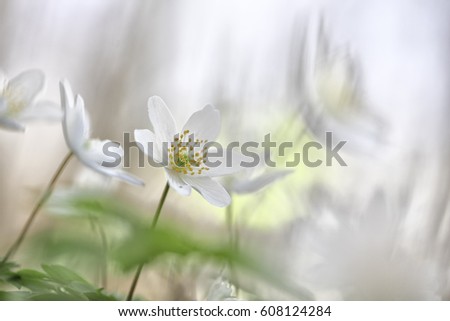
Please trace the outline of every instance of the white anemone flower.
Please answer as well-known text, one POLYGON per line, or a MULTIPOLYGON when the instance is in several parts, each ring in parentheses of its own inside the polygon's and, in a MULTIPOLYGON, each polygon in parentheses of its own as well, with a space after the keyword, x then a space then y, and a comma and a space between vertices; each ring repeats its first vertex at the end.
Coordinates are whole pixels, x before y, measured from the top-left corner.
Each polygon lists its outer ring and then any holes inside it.
POLYGON ((354 56, 346 46, 332 46, 322 24, 317 32, 308 43, 303 62, 304 66, 302 95, 303 93, 305 101, 302 105, 302 114, 308 128, 316 138, 322 139, 327 131, 332 132, 336 138, 350 142, 349 147, 355 151, 370 152, 384 141, 385 126, 383 121, 375 112, 368 102, 368 98, 365 92, 361 69, 354 56))
POLYGON ((42 71, 33 69, 25 71, 11 79, 7 79, 0 70, 0 127, 15 131, 24 131, 25 127, 21 122, 40 119, 52 121, 61 119, 61 112, 56 104, 46 101, 39 101, 35 102, 37 95, 43 90, 45 83, 45 77, 42 71))
MULTIPOLYGON (((82 97, 78 95, 74 98, 71 88, 67 80, 63 80, 60 84, 61 102, 64 114, 62 125, 66 142, 73 154, 85 165, 95 171, 108 177, 114 177, 135 185, 144 185, 143 181, 127 173, 120 168, 104 166, 104 162, 112 162, 115 160, 103 153, 104 144, 112 144, 112 141, 108 140, 89 139, 89 121, 85 111, 85 105, 82 97)), ((117 144, 113 151, 118 155, 123 156, 123 148, 117 144)))
POLYGON ((238 170, 238 158, 235 154, 227 161, 226 157, 215 157, 211 163, 220 163, 220 166, 210 166, 208 153, 213 149, 209 144, 217 138, 220 130, 220 114, 218 110, 209 104, 201 110, 193 113, 181 131, 177 131, 177 126, 169 109, 160 97, 154 96, 148 100, 148 114, 153 130, 142 129, 134 130, 135 138, 143 152, 155 162, 164 166, 169 185, 183 196, 189 196, 193 187, 197 191, 211 204, 222 208, 230 204, 231 197, 222 185, 215 181, 211 177, 227 175, 238 170), (194 149, 192 144, 196 144, 194 149))

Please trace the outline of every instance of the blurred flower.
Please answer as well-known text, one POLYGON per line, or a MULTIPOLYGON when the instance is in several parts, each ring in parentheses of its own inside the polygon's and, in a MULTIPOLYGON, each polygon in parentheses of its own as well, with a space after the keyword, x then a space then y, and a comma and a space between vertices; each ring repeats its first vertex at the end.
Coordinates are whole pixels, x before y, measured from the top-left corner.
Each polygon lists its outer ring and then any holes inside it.
POLYGON ((341 140, 352 141, 347 147, 359 151, 370 151, 382 141, 383 123, 374 113, 371 109, 364 94, 363 82, 358 64, 347 48, 337 47, 331 47, 330 42, 321 25, 317 35, 306 54, 304 58, 304 75, 302 92, 304 101, 302 105, 302 115, 307 126, 316 137, 320 139, 325 136, 326 131, 332 132, 335 137, 341 140))
POLYGON ((210 287, 207 294, 206 299, 206 301, 238 301, 237 297, 233 294, 233 288, 231 284, 227 280, 222 277, 218 277, 213 283, 210 287))
POLYGON ((432 251, 428 243, 417 246, 405 240, 406 229, 405 222, 394 215, 385 207, 385 199, 377 197, 364 206, 358 205, 360 201, 350 198, 346 201, 332 198, 329 192, 316 191, 310 195, 312 216, 298 221, 288 227, 291 233, 281 232, 290 238, 294 248, 289 249, 287 260, 293 274, 302 279, 320 300, 437 300, 443 297, 442 287, 445 283, 448 267, 439 268, 436 260, 430 259, 432 251), (424 255, 421 250, 421 246, 431 250, 424 255))
MULTIPOLYGON (((135 185, 144 185, 143 181, 134 177, 122 170, 117 168, 111 168, 103 166, 103 162, 109 162, 112 160, 104 154, 103 149, 104 145, 113 143, 109 140, 89 139, 89 121, 86 114, 84 102, 81 96, 77 95, 74 99, 71 88, 67 80, 63 80, 60 84, 61 102, 64 114, 63 121, 63 126, 64 136, 67 144, 70 149, 83 164, 95 171, 101 174, 111 177, 115 177, 135 185)), ((123 149, 117 143, 114 152, 123 156, 123 149)))
POLYGON ((51 102, 45 101, 41 101, 35 102, 36 96, 43 90, 45 82, 44 74, 39 70, 29 70, 21 73, 17 76, 9 80, 4 77, 0 70, 0 127, 16 131, 24 131, 25 129, 21 122, 25 121, 38 119, 47 120, 61 120, 61 112, 57 105, 51 102))
POLYGON ((231 201, 230 195, 222 186, 210 177, 226 175, 239 170, 232 165, 236 163, 236 156, 232 159, 233 164, 228 164, 224 159, 220 161, 220 166, 210 167, 205 163, 210 147, 207 143, 215 140, 220 130, 220 114, 218 110, 209 105, 191 115, 180 133, 177 129, 176 124, 170 111, 164 102, 160 97, 154 96, 148 100, 148 113, 154 132, 146 129, 135 130, 135 138, 143 152, 150 157, 157 163, 163 163, 164 158, 163 152, 168 151, 168 162, 164 165, 168 182, 180 195, 189 196, 192 188, 199 192, 205 199, 213 205, 221 207, 227 206, 231 201), (193 147, 195 142, 197 150, 193 147))

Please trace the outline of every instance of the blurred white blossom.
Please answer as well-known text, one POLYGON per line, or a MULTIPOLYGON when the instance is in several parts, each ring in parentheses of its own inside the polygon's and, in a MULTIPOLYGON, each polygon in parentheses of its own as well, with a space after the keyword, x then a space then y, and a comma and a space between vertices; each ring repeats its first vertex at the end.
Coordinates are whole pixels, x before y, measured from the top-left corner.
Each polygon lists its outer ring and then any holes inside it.
MULTIPOLYGON (((294 275, 311 289, 318 299, 329 300, 437 300, 443 297, 442 286, 446 279, 446 267, 438 268, 437 262, 421 252, 418 246, 405 241, 405 226, 403 221, 390 215, 382 205, 384 200, 376 198, 364 207, 359 207, 360 201, 345 201, 333 199, 327 193, 320 193, 312 197, 311 216, 291 224, 289 228, 292 246, 286 259, 293 268, 288 268, 294 275)), ((431 254, 432 245, 429 249, 431 254)))
POLYGON ((335 137, 341 140, 349 141, 348 148, 358 151, 370 152, 375 147, 381 147, 385 136, 383 121, 374 113, 367 99, 364 87, 361 70, 354 56, 346 46, 334 46, 327 35, 321 22, 316 32, 310 32, 303 59, 304 67, 303 82, 301 91, 303 96, 302 111, 303 118, 309 130, 319 139, 323 139, 325 132, 332 132, 335 137))
MULTIPOLYGON (((60 82, 61 102, 64 113, 63 124, 64 137, 69 148, 84 165, 99 173, 110 177, 114 177, 135 185, 144 185, 143 181, 127 173, 119 168, 107 167, 103 166, 103 162, 111 162, 110 157, 106 156, 103 151, 105 144, 112 144, 110 140, 89 139, 89 121, 86 114, 84 102, 81 96, 77 95, 74 99, 71 87, 67 80, 60 82)), ((117 145, 114 152, 123 157, 123 150, 121 146, 117 145)))
POLYGON ((42 71, 38 70, 27 70, 13 78, 8 80, 0 70, 0 127, 15 131, 24 131, 25 128, 22 122, 32 120, 42 120, 57 121, 61 119, 61 112, 57 105, 48 101, 36 101, 36 98, 44 88, 45 82, 45 77, 42 71))
POLYGON ((233 292, 233 286, 225 279, 222 277, 218 277, 213 283, 209 289, 206 298, 207 301, 236 301, 237 299, 233 292))

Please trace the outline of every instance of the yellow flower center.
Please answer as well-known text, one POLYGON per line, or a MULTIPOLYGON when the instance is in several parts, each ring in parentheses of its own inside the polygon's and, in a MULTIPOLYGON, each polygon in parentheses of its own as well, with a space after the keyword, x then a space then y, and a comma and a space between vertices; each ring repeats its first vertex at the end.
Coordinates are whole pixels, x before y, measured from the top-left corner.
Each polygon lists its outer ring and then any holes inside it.
POLYGON ((6 104, 6 109, 4 114, 8 116, 14 116, 20 113, 26 107, 26 103, 21 97, 20 93, 12 90, 6 86, 5 86, 1 92, 0 97, 0 98, 4 100, 6 104))
POLYGON ((190 175, 200 175, 204 171, 210 170, 209 169, 204 162, 208 154, 207 147, 203 146, 208 140, 193 139, 193 135, 189 136, 190 130, 185 130, 185 131, 174 136, 174 140, 168 150, 169 158, 169 168, 181 174, 190 175))

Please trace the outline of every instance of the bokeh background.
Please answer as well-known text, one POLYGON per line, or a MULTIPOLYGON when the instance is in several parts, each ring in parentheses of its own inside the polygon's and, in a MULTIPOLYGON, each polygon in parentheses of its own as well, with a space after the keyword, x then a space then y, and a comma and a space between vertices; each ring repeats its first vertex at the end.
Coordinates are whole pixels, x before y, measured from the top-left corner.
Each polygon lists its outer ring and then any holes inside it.
MULTIPOLYGON (((449 22, 450 6, 447 1, 396 0, 364 1, 349 0, 333 1, 209 1, 29 0, 0 0, 0 69, 11 77, 28 68, 43 69, 47 78, 47 89, 43 97, 59 103, 58 80, 68 78, 75 92, 84 97, 92 122, 92 136, 122 142, 122 133, 150 127, 145 106, 148 96, 159 95, 164 99, 181 126, 191 113, 210 102, 220 109, 222 116, 221 141, 261 141, 268 132, 278 141, 322 140, 324 131, 332 131, 336 138, 346 140, 343 157, 349 166, 308 168, 300 164, 293 174, 255 194, 234 197, 233 207, 242 245, 260 250, 267 266, 290 276, 321 299, 450 299, 449 274, 449 159, 449 22), (308 98, 307 76, 316 65, 321 46, 331 53, 344 51, 358 72, 357 83, 353 84, 358 96, 349 110, 325 97, 327 108, 317 109, 308 98)), ((37 123, 28 124, 25 134, 0 130, 0 250, 4 252, 23 224, 28 214, 67 151, 60 124, 37 123)), ((73 186, 103 186, 152 214, 165 182, 164 172, 156 168, 137 168, 137 152, 133 152, 134 160, 129 171, 147 181, 144 189, 113 181, 107 181, 73 160, 58 185, 61 189, 73 186)), ((226 238, 225 210, 214 208, 196 194, 186 199, 171 191, 163 214, 197 230, 217 230, 218 237, 226 238)), ((168 287, 159 271, 150 269, 144 276, 143 284, 161 282, 158 291, 143 285, 137 291, 150 299, 180 298, 201 299, 182 287, 197 285, 188 277, 180 277, 179 286, 168 287)), ((284 298, 281 294, 248 279, 247 289, 266 298, 284 298)), ((55 215, 41 215, 33 228, 33 233, 57 227, 55 215)), ((111 275, 109 291, 126 291, 130 275, 111 275)), ((40 259, 25 251, 18 257, 26 264, 35 265, 40 259)))

